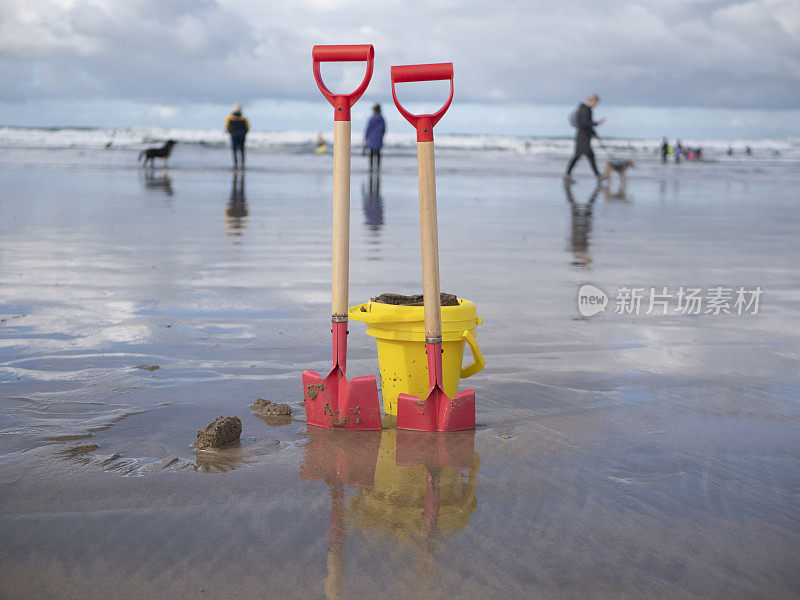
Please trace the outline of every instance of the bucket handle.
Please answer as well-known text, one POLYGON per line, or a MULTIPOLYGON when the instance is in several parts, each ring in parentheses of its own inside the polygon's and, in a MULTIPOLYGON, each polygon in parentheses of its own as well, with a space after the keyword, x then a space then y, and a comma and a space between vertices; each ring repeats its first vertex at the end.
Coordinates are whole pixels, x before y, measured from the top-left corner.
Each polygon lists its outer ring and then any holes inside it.
POLYGON ((460 375, 461 378, 467 378, 481 371, 485 366, 485 360, 476 339, 470 330, 462 330, 462 337, 469 346, 473 357, 473 362, 465 367, 462 367, 460 375))

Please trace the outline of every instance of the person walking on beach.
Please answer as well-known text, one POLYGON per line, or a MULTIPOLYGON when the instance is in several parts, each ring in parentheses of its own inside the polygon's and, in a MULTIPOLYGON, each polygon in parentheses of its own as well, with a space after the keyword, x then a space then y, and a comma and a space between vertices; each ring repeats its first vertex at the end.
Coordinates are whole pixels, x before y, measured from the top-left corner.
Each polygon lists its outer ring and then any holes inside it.
POLYGON ((233 106, 232 112, 227 118, 225 125, 225 129, 230 135, 233 153, 234 169, 238 169, 238 159, 237 152, 241 154, 241 168, 245 168, 245 138, 249 130, 249 121, 242 115, 242 106, 238 103, 233 106))
POLYGON ((666 135, 662 140, 661 149, 661 155, 662 163, 666 164, 670 148, 666 135))
POLYGON ((382 117, 380 104, 373 105, 373 113, 367 123, 364 136, 364 148, 369 150, 369 166, 370 172, 380 169, 381 150, 386 127, 384 118, 382 117))
POLYGON ((675 163, 677 164, 681 162, 681 156, 683 153, 683 149, 682 144, 680 140, 677 140, 675 145, 674 150, 675 163))
POLYGON ((571 122, 577 129, 575 140, 575 149, 574 154, 569 163, 563 179, 568 183, 573 183, 574 179, 571 176, 571 172, 580 157, 586 155, 589 161, 595 176, 600 180, 604 179, 598 171, 595 160, 595 156, 591 146, 591 141, 592 137, 597 137, 594 127, 603 123, 606 119, 602 118, 596 122, 593 119, 592 109, 599 103, 599 97, 595 94, 591 94, 585 102, 580 104, 579 106, 570 118, 571 122))

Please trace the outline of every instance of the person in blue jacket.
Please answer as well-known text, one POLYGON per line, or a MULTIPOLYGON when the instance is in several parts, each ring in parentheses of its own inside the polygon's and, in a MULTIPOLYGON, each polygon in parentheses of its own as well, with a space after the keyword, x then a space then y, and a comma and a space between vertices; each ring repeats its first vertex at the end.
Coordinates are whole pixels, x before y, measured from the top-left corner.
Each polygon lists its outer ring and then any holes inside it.
POLYGON ((234 169, 238 169, 238 162, 237 151, 241 156, 241 168, 244 169, 245 165, 245 138, 249 130, 249 121, 242 115, 242 106, 238 103, 234 105, 232 112, 226 119, 225 128, 231 137, 234 165, 234 169))
POLYGON ((382 117, 380 103, 373 106, 373 114, 368 121, 366 127, 364 137, 364 143, 365 151, 369 149, 369 167, 371 171, 380 169, 381 151, 386 127, 384 118, 382 117))

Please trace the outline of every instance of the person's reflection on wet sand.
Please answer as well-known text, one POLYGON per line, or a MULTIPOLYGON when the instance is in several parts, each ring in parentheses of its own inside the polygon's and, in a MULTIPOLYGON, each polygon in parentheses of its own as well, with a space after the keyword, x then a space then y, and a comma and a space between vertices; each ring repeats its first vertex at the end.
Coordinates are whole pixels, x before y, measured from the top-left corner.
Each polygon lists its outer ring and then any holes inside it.
POLYGON ((371 172, 370 176, 368 186, 362 186, 362 207, 365 220, 365 224, 370 231, 379 232, 384 224, 384 213, 383 200, 380 194, 380 173, 372 174, 371 172))
POLYGON ((227 235, 241 236, 246 226, 246 219, 248 212, 245 194, 245 185, 244 172, 238 171, 233 174, 231 193, 225 210, 227 235))
POLYGON ((589 249, 593 218, 594 203, 600 190, 599 186, 594 189, 586 203, 580 204, 575 202, 572 186, 564 186, 567 200, 571 208, 571 230, 569 238, 569 250, 575 255, 571 265, 587 267, 592 261, 589 255, 589 249))
POLYGON ((369 251, 366 257, 368 261, 380 260, 381 244, 381 231, 384 224, 384 210, 383 199, 380 194, 380 174, 377 172, 370 172, 368 185, 362 185, 362 208, 364 215, 364 223, 366 227, 366 238, 365 242, 369 251))
POLYGON ((165 173, 157 175, 155 170, 145 170, 143 174, 144 176, 144 184, 146 189, 151 190, 156 190, 161 191, 168 196, 173 196, 172 182, 170 176, 165 173))
POLYGON ((476 484, 480 458, 474 451, 474 431, 456 432, 445 435, 436 433, 400 432, 392 428, 379 432, 352 432, 310 428, 303 465, 300 470, 301 478, 312 480, 323 479, 330 488, 331 505, 327 571, 324 587, 326 598, 340 598, 344 584, 343 549, 347 526, 356 530, 385 533, 387 548, 394 549, 400 540, 409 541, 417 557, 418 571, 407 575, 417 586, 422 585, 423 574, 435 574, 434 544, 440 532, 452 532, 466 527, 477 507, 476 484), (356 488, 355 494, 347 501, 344 492, 344 484, 356 488))

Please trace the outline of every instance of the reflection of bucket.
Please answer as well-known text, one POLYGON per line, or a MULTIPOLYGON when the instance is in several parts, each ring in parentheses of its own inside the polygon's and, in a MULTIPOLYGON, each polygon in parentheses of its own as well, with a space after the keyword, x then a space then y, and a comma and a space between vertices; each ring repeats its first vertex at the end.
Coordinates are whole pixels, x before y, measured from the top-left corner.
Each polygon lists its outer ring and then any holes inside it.
POLYGON ((404 465, 398 464, 396 452, 398 432, 395 428, 381 431, 380 445, 374 472, 374 486, 363 486, 359 488, 347 507, 348 524, 356 525, 364 529, 376 528, 401 538, 418 533, 424 526, 427 517, 436 523, 437 530, 444 532, 457 531, 466 527, 477 507, 476 487, 478 470, 481 464, 480 456, 473 450, 474 432, 452 432, 445 436, 436 435, 443 446, 456 446, 460 464, 451 465, 446 453, 432 460, 431 470, 437 473, 435 490, 430 489, 431 475, 424 464, 404 465))
MULTIPOLYGON (((367 323, 367 334, 376 338, 379 362, 384 410, 389 415, 397 415, 397 396, 401 393, 407 393, 424 399, 428 396, 429 386, 425 339, 424 310, 423 306, 401 306, 372 302, 349 307, 349 320, 367 323)), ((458 298, 459 306, 442 306, 443 385, 445 394, 451 398, 455 396, 460 378, 467 378, 483 369, 485 361, 475 338, 476 328, 483 320, 477 316, 475 302, 458 298), (469 345, 473 356, 473 363, 462 368, 465 341, 469 345)))

